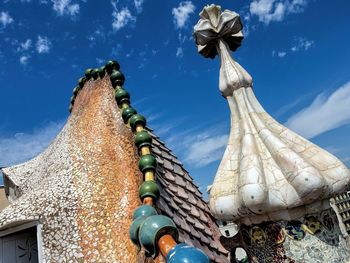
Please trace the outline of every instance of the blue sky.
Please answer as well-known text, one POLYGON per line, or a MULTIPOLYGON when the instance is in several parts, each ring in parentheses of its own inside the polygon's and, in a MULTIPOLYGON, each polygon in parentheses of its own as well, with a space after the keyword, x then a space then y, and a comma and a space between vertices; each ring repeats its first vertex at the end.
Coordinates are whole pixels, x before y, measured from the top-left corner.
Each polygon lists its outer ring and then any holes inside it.
MULTIPOLYGON (((229 109, 218 88, 219 61, 204 58, 198 54, 192 38, 192 31, 199 18, 198 14, 209 1, 181 1, 121 0, 117 1, 67 0, 0 0, 0 94, 1 98, 0 145, 0 166, 7 166, 27 160, 41 152, 57 134, 67 119, 69 99, 78 79, 86 68, 101 66, 109 59, 115 59, 119 61, 126 76, 125 88, 130 91, 133 105, 149 119, 149 124, 179 158, 204 191, 212 181, 225 147, 229 130, 229 109)), ((220 6, 240 13, 244 24, 245 40, 233 57, 253 76, 256 96, 267 111, 279 121, 335 154, 349 165, 350 161, 350 21, 348 13, 350 1, 340 0, 335 2, 316 0, 269 0, 233 1, 216 1, 220 6)))

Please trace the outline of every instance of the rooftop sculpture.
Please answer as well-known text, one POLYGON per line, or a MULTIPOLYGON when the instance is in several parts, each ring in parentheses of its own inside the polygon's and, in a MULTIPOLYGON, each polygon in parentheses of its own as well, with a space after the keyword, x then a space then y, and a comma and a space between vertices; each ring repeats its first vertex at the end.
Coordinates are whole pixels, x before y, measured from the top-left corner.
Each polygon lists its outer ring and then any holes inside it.
POLYGON ((252 78, 247 71, 232 58, 230 51, 235 51, 240 45, 243 38, 242 31, 242 25, 239 15, 234 12, 227 10, 221 12, 221 6, 211 5, 205 7, 200 14, 201 18, 194 29, 194 36, 199 52, 205 57, 214 58, 218 53, 221 61, 219 87, 222 94, 227 100, 231 111, 231 130, 228 144, 210 191, 210 207, 213 214, 218 219, 242 222, 246 224, 259 223, 266 221, 283 219, 288 220, 299 217, 305 214, 323 210, 329 207, 329 197, 349 189, 350 173, 346 166, 334 156, 280 124, 265 111, 254 95, 252 78))
POLYGON ((221 6, 211 5, 205 7, 200 14, 200 19, 194 29, 194 37, 199 53, 208 58, 213 58, 218 54, 221 61, 219 87, 222 95, 228 102, 231 113, 231 128, 228 144, 212 185, 209 189, 209 206, 214 217, 218 219, 223 236, 220 241, 230 253, 231 262, 237 262, 245 250, 249 262, 257 263, 264 262, 348 262, 350 254, 349 238, 350 226, 350 217, 348 213, 350 209, 349 194, 344 191, 349 190, 350 173, 347 167, 334 156, 293 132, 276 121, 264 110, 254 95, 252 78, 247 71, 232 58, 230 51, 235 51, 240 45, 243 39, 241 22, 238 14, 228 10, 221 11, 221 6))
POLYGON ((36 158, 24 163, 3 169, 6 194, 12 203, 0 212, 0 233, 30 226, 36 226, 37 244, 33 243, 36 238, 32 236, 31 247, 38 249, 30 252, 44 262, 148 262, 209 262, 228 263, 228 253, 219 242, 220 233, 214 220, 196 185, 178 160, 159 138, 146 125, 146 120, 132 108, 129 93, 123 88, 125 79, 116 61, 110 61, 101 68, 87 70, 84 77, 80 78, 71 98, 71 114, 62 130, 48 148, 36 158))
MULTIPOLYGON (((232 249, 242 246, 247 250, 249 259, 253 262, 291 262, 302 253, 309 257, 305 262, 313 262, 320 254, 322 258, 344 263, 350 256, 346 243, 338 233, 350 231, 350 223, 341 229, 335 224, 343 219, 350 220, 350 195, 343 193, 350 186, 350 172, 337 158, 286 128, 266 113, 254 95, 252 76, 231 57, 230 51, 235 51, 243 41, 242 24, 237 13, 227 10, 222 12, 220 6, 212 5, 205 7, 200 14, 201 18, 194 29, 194 37, 200 53, 209 59, 219 55, 221 60, 219 87, 222 94, 228 101, 231 112, 231 128, 229 142, 210 191, 210 210, 192 179, 179 161, 146 124, 146 119, 132 107, 130 95, 124 87, 125 78, 117 61, 108 61, 104 67, 87 70, 74 90, 69 110, 71 114, 62 130, 49 147, 37 157, 25 163, 2 169, 7 197, 11 204, 0 212, 0 243, 3 236, 16 230, 35 227, 35 232, 27 231, 24 235, 32 237, 26 242, 30 255, 29 262, 39 259, 43 262, 66 262, 209 263, 228 263, 231 251, 231 262, 235 262, 232 249), (219 230, 212 215, 221 221, 234 221, 240 227, 229 246, 219 230), (299 245, 293 242, 301 240, 306 236, 306 232, 310 235, 303 244, 310 250, 304 254, 299 245), (343 194, 331 199, 332 211, 328 199, 339 193, 343 194), (286 241, 287 235, 293 243, 286 241)), ((1 261, 5 252, 16 263, 16 253, 0 250, 1 261)))

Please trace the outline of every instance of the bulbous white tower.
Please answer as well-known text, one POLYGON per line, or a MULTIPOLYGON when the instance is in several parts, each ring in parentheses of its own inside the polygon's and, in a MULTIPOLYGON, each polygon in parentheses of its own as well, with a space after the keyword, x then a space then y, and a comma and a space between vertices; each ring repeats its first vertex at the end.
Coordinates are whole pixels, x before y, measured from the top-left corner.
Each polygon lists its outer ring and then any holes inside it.
POLYGON ((241 21, 239 15, 234 12, 227 10, 221 12, 221 6, 211 5, 205 7, 200 14, 200 20, 194 28, 194 37, 199 51, 203 56, 213 58, 219 53, 221 61, 219 87, 222 94, 227 100, 231 111, 231 130, 227 147, 210 191, 210 207, 213 214, 217 219, 241 222, 247 225, 260 223, 265 221, 290 220, 301 217, 306 214, 314 213, 329 208, 329 197, 342 192, 349 188, 350 173, 347 167, 333 155, 293 132, 273 119, 263 108, 255 97, 253 90, 252 78, 243 67, 236 62, 231 56, 230 51, 235 51, 240 45, 243 38, 241 21))

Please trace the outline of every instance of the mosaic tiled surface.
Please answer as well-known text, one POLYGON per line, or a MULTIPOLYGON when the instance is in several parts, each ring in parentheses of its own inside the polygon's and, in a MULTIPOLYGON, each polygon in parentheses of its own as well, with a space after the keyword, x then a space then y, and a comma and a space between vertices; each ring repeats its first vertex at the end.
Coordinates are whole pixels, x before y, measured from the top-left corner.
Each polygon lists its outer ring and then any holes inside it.
POLYGON ((0 214, 0 223, 3 228, 8 224, 16 221, 37 219, 42 225, 43 255, 46 262, 137 262, 137 252, 135 247, 129 239, 128 234, 133 208, 139 205, 138 190, 141 175, 137 166, 138 157, 133 146, 133 138, 131 132, 125 127, 115 103, 111 87, 107 79, 87 83, 77 98, 73 112, 64 128, 47 150, 36 158, 26 163, 5 169, 4 172, 8 177, 18 188, 17 193, 18 199, 0 214))
MULTIPOLYGON (((314 263, 345 263, 349 262, 350 256, 350 250, 338 227, 336 215, 330 209, 323 212, 291 221, 281 221, 277 223, 268 223, 251 226, 244 226, 240 231, 239 240, 235 240, 239 245, 244 247, 250 257, 251 262, 256 263, 274 262, 278 263, 282 262, 305 263, 313 262, 314 263)), ((226 246, 231 246, 227 239, 226 246)))
POLYGON ((350 191, 343 193, 336 196, 335 197, 330 199, 330 203, 332 207, 337 214, 338 221, 340 222, 339 226, 341 231, 344 236, 349 236, 350 232, 350 191))
MULTIPOLYGON (((138 189, 142 176, 137 167, 138 158, 132 133, 123 122, 118 108, 114 100, 114 93, 107 77, 102 80, 88 81, 76 99, 72 113, 63 129, 52 144, 41 155, 26 163, 4 169, 6 186, 10 186, 10 198, 14 202, 0 213, 0 230, 27 221, 38 220, 41 225, 43 242, 42 247, 44 262, 152 262, 143 256, 130 241, 128 234, 132 212, 139 204, 138 189)), ((158 210, 172 218, 180 230, 180 239, 205 251, 213 262, 228 262, 227 253, 218 242, 219 232, 200 193, 190 177, 181 164, 154 134, 153 150, 159 162, 157 173, 157 181, 161 187, 162 195, 157 205, 158 210)), ((156 262, 163 262, 160 258, 156 262)))
POLYGON ((289 220, 297 218, 309 213, 313 213, 327 208, 321 200, 326 200, 336 194, 341 193, 350 188, 350 171, 340 160, 330 153, 295 133, 279 123, 266 112, 255 96, 253 88, 253 79, 247 71, 232 57, 231 52, 236 50, 241 44, 243 37, 243 26, 238 14, 229 10, 222 10, 220 6, 212 4, 204 7, 200 14, 200 18, 194 29, 194 37, 199 53, 206 57, 214 58, 217 54, 221 62, 220 69, 219 88, 223 96, 227 99, 231 113, 231 128, 228 144, 209 193, 209 203, 211 211, 215 218, 225 221, 234 221, 249 225, 270 221, 289 220))
POLYGON ((252 87, 246 87, 234 91, 232 96, 227 97, 231 112, 231 131, 228 144, 210 192, 210 206, 215 217, 228 220, 239 221, 245 224, 257 224, 265 221, 286 220, 297 218, 305 214, 326 209, 320 200, 326 200, 327 204, 330 197, 349 189, 350 171, 341 161, 331 154, 286 128, 271 117, 261 106, 255 96, 252 87))

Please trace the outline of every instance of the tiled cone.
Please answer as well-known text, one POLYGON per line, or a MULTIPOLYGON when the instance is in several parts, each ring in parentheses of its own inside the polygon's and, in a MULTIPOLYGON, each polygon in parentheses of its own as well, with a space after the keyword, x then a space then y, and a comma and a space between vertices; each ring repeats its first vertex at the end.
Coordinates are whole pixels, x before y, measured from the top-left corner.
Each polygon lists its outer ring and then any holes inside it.
POLYGON ((213 58, 219 53, 221 61, 219 87, 222 94, 227 100, 231 111, 231 130, 227 147, 210 191, 210 207, 213 214, 217 219, 239 221, 246 224, 259 223, 263 221, 284 219, 288 220, 299 217, 307 213, 312 213, 329 207, 328 198, 349 188, 350 173, 346 166, 335 157, 277 122, 264 110, 256 98, 253 91, 252 77, 231 57, 230 50, 235 51, 240 45, 243 38, 242 31, 242 26, 239 15, 234 12, 227 10, 221 12, 221 6, 211 5, 205 7, 200 14, 201 18, 194 29, 194 37, 199 51, 203 56, 213 58))
MULTIPOLYGON (((14 225, 29 221, 39 221, 41 228, 43 258, 44 262, 141 262, 137 249, 129 238, 129 227, 132 222, 133 209, 141 204, 138 195, 138 188, 142 181, 142 175, 138 168, 139 157, 134 146, 133 134, 124 123, 120 111, 115 102, 114 93, 108 77, 96 80, 96 71, 92 71, 81 83, 78 96, 74 100, 74 107, 71 107, 72 113, 62 130, 49 147, 41 154, 35 158, 25 163, 4 169, 5 178, 10 186, 10 198, 14 202, 0 213, 0 230, 10 225, 14 225)), ((105 74, 101 71, 100 76, 105 74)))

